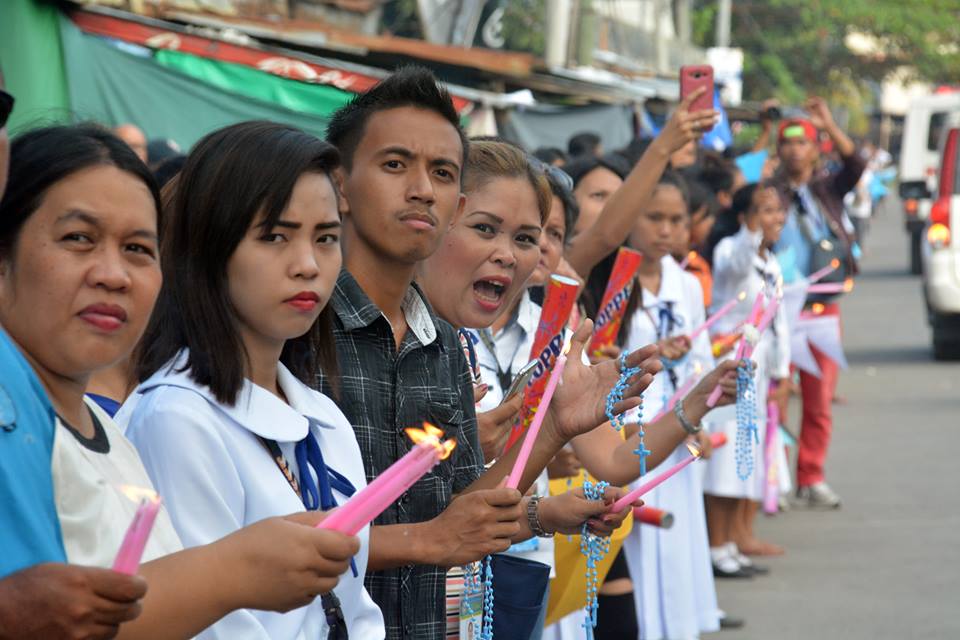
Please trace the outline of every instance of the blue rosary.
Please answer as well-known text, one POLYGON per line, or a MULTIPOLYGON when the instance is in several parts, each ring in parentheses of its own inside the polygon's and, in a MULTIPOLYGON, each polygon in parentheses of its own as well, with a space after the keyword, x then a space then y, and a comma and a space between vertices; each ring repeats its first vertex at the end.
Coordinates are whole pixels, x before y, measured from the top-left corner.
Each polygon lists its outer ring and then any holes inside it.
POLYGON ((627 354, 625 352, 620 354, 620 376, 617 382, 608 394, 606 398, 605 411, 605 415, 615 429, 619 432, 624 425, 624 414, 620 414, 614 413, 614 406, 623 400, 625 392, 628 386, 629 379, 642 371, 640 367, 629 367, 626 363, 627 354))
POLYGON ((491 556, 487 555, 484 560, 483 565, 484 594, 483 599, 483 617, 482 630, 480 636, 480 640, 493 640, 493 614, 494 598, 493 575, 491 564, 491 556))
MULTIPOLYGON (((593 534, 586 523, 582 526, 580 550, 587 560, 586 569, 586 593, 585 618, 582 625, 586 632, 586 639, 590 640, 594 638, 593 631, 597 623, 599 576, 597 569, 598 565, 608 553, 610 548, 610 538, 593 534)), ((602 481, 595 484, 586 479, 583 487, 585 498, 592 500, 602 500, 609 483, 602 481)))
MULTIPOLYGON (((624 414, 615 414, 613 407, 622 400, 630 378, 642 371, 641 367, 628 367, 626 363, 627 353, 622 353, 620 357, 620 376, 618 381, 607 395, 605 413, 612 426, 619 432, 624 426, 624 414)), ((634 452, 640 458, 640 475, 646 475, 646 458, 651 452, 645 448, 642 415, 643 399, 641 394, 641 404, 638 408, 638 417, 637 421, 639 442, 638 447, 634 452)))
MULTIPOLYGON (((494 598, 493 575, 491 565, 491 557, 487 556, 484 560, 471 563, 463 567, 464 574, 464 583, 463 598, 469 601, 474 596, 483 593, 481 632, 479 638, 483 640, 493 640, 493 606, 494 598)), ((473 613, 472 607, 470 613, 473 613)))
POLYGON ((735 447, 735 457, 738 477, 742 480, 748 479, 754 470, 753 444, 759 443, 757 426, 756 409, 756 385, 752 372, 752 365, 748 362, 739 364, 737 371, 737 396, 736 409, 737 429, 735 447))

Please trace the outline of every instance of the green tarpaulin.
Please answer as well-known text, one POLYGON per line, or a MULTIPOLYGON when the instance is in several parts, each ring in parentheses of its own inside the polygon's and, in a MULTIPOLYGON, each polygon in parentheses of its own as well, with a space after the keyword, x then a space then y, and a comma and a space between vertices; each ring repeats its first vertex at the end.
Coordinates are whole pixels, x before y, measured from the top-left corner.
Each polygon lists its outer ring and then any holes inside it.
POLYGON ((235 93, 283 107, 300 113, 326 117, 353 98, 354 94, 326 85, 312 84, 273 75, 247 66, 214 60, 170 50, 157 50, 154 58, 159 64, 228 92, 235 93))
POLYGON ((85 34, 64 16, 60 22, 70 101, 77 118, 102 122, 109 125, 130 122, 142 128, 149 138, 171 138, 186 150, 205 134, 229 124, 245 120, 264 119, 291 124, 319 136, 324 135, 328 115, 352 95, 327 86, 301 83, 237 65, 171 52, 159 52, 159 60, 149 50, 130 46, 120 48, 98 37, 85 34))
POLYGON ((9 131, 15 133, 38 122, 62 120, 68 112, 69 102, 59 32, 60 11, 55 5, 31 0, 0 0, 0 64, 3 68, 7 89, 16 99, 16 104, 8 125, 9 131))

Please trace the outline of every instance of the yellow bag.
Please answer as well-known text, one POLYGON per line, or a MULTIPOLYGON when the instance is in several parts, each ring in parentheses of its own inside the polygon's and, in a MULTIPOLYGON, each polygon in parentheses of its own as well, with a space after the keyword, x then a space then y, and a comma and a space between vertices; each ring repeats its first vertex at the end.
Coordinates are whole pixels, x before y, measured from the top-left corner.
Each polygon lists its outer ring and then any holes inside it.
MULTIPOLYGON (((569 536, 558 534, 555 538, 555 557, 556 577, 551 580, 546 624, 550 625, 578 610, 583 610, 586 605, 586 557, 580 553, 580 535, 569 536)), ((621 526, 612 534, 609 552, 598 565, 597 569, 599 584, 602 584, 626 537, 632 529, 633 519, 632 510, 621 526)), ((550 480, 550 495, 557 495, 574 488, 583 486, 583 474, 572 479, 569 487, 567 479, 550 480)), ((594 478, 590 477, 591 482, 596 482, 594 478)))

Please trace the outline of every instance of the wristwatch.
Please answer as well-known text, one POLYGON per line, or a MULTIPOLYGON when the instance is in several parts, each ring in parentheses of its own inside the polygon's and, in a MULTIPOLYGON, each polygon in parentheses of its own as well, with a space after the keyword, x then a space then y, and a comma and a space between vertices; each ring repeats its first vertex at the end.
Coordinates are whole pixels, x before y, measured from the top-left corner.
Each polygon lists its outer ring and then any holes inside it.
POLYGON ((528 502, 527 507, 527 513, 528 523, 535 536, 545 538, 551 538, 554 534, 545 531, 539 519, 538 508, 541 496, 533 495, 528 502))
POLYGON ((684 430, 691 435, 695 435, 701 432, 703 428, 701 422, 695 425, 691 423, 684 412, 682 399, 676 403, 674 407, 674 413, 684 430))

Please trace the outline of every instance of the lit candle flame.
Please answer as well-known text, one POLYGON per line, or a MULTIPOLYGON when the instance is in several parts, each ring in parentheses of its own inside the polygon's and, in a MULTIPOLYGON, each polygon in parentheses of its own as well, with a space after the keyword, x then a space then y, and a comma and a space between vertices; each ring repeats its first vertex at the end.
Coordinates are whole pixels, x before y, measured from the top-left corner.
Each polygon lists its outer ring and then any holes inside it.
POLYGON ((149 488, 133 486, 134 485, 122 485, 118 487, 122 493, 131 501, 139 503, 146 500, 147 501, 156 503, 160 501, 160 497, 158 493, 149 488))
POLYGON ((693 250, 690 250, 687 256, 687 260, 691 260, 697 256, 697 252, 693 250))
POLYGON ((849 278, 845 280, 843 288, 844 292, 849 292, 853 290, 854 286, 854 282, 852 278, 849 278))
POLYGON ((443 460, 449 457, 456 445, 456 439, 452 438, 443 442, 439 441, 444 432, 428 422, 423 422, 423 429, 413 428, 406 428, 405 432, 410 439, 416 444, 426 443, 435 447, 439 454, 439 459, 443 460))
POLYGON ((835 269, 839 267, 840 263, 839 259, 835 258, 831 260, 830 266, 834 268, 835 269))
POLYGON ((741 291, 738 295, 737 297, 739 301, 741 301, 745 300, 747 296, 747 292, 745 291, 741 291))
POLYGON ((698 361, 697 360, 694 364, 693 371, 694 375, 697 376, 701 373, 702 369, 702 364, 698 361))
POLYGON ((813 314, 817 315, 821 315, 825 310, 825 306, 821 303, 814 303, 811 308, 813 314))
POLYGON ((689 451, 693 456, 698 458, 701 457, 702 453, 700 449, 697 445, 692 442, 688 442, 686 445, 689 451))

